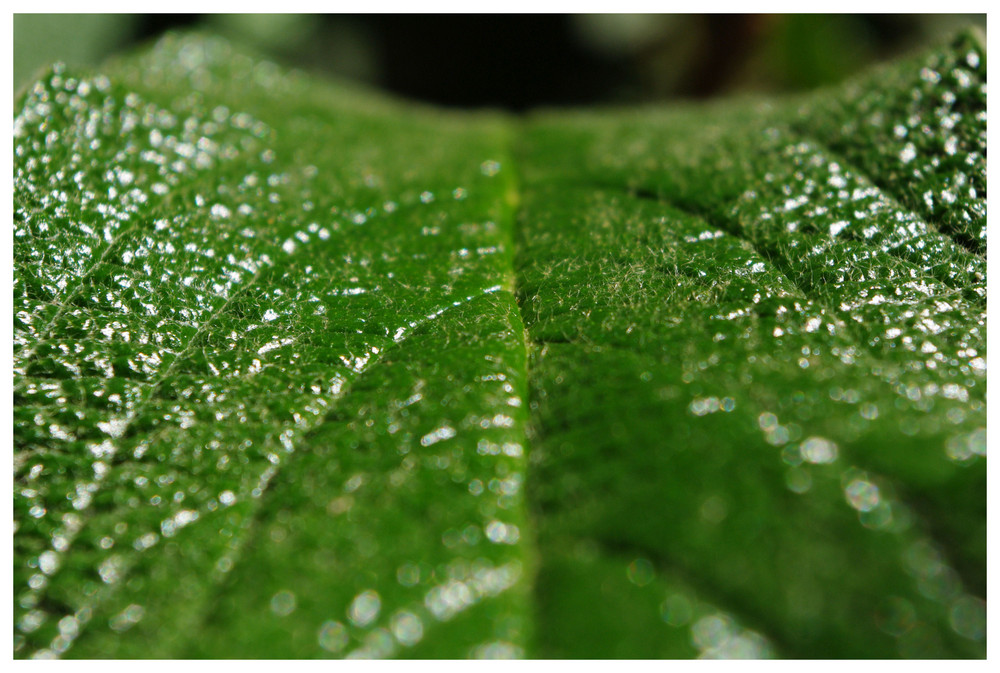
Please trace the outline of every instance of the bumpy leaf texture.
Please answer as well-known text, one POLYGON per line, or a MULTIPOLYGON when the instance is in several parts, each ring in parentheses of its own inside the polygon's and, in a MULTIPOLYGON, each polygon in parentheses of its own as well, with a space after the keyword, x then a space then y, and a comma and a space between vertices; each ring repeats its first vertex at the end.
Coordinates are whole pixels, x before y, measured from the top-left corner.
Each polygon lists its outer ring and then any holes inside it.
POLYGON ((15 657, 981 657, 985 655, 986 122, 984 49, 975 35, 832 89, 793 99, 645 109, 538 113, 523 119, 433 110, 285 72, 211 37, 172 37, 95 75, 54 68, 21 98, 14 121, 15 657))

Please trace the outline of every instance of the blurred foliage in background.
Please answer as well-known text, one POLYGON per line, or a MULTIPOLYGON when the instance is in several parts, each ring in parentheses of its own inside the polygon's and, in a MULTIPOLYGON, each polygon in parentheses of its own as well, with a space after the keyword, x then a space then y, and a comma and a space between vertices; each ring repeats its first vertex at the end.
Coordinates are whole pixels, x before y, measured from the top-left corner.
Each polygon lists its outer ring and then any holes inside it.
POLYGON ((56 15, 14 15, 14 89, 25 87, 39 68, 57 60, 80 66, 95 66, 111 54, 138 45, 172 29, 196 29, 224 35, 283 64, 360 81, 411 98, 445 105, 502 107, 516 110, 545 105, 648 102, 674 98, 694 98, 749 91, 769 92, 805 89, 839 80, 874 61, 888 59, 946 35, 971 23, 986 28, 986 15, 319 15, 56 15))

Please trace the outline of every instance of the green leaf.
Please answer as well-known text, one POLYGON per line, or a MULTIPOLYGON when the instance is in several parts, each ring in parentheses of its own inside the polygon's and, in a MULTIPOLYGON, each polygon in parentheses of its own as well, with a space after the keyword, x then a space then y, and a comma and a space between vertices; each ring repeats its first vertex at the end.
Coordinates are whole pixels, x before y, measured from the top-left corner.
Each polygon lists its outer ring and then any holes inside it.
MULTIPOLYGON (((525 146, 525 184, 538 185, 522 209, 519 297, 532 343, 533 466, 528 484, 534 497, 543 577, 577 577, 541 595, 540 639, 551 656, 670 656, 692 642, 702 654, 725 656, 771 653, 794 657, 981 656, 980 644, 968 642, 967 608, 985 596, 985 389, 985 259, 955 241, 967 242, 952 225, 961 214, 929 222, 900 203, 894 192, 904 177, 884 179, 884 190, 863 170, 885 164, 881 133, 852 134, 844 155, 827 146, 830 121, 812 116, 810 107, 738 108, 725 106, 639 111, 614 115, 553 113, 533 121, 525 146), (665 628, 650 598, 643 625, 630 613, 632 638, 598 639, 580 604, 605 605, 631 563, 649 567, 648 592, 690 606, 706 601, 732 614, 687 614, 691 634, 665 628)), ((879 123, 933 130, 914 164, 924 185, 936 184, 935 202, 975 215, 976 197, 940 198, 953 185, 948 162, 950 107, 920 114, 887 106, 879 123)), ((892 79, 959 105, 944 84, 927 92, 927 68, 951 61, 937 52, 896 72, 892 79)), ((985 184, 984 139, 967 169, 985 184)), ((887 78, 847 86, 849 96, 872 101, 865 88, 887 78)), ((625 621, 627 606, 607 620, 625 621)), ((850 121, 874 129, 874 121, 850 121)))
POLYGON ((625 110, 548 112, 517 120, 487 113, 447 113, 282 71, 211 37, 168 37, 148 51, 107 65, 102 76, 54 69, 24 94, 15 117, 14 224, 15 656, 291 658, 337 656, 467 657, 981 657, 985 655, 985 52, 974 36, 832 89, 790 99, 625 110))
POLYGON ((516 493, 523 470, 524 333, 512 294, 510 179, 502 170, 507 129, 499 121, 419 111, 295 78, 239 55, 215 40, 169 40, 147 55, 112 70, 113 76, 82 79, 58 70, 29 92, 17 121, 16 433, 18 487, 15 586, 19 603, 20 653, 52 652, 95 657, 389 655, 408 645, 427 655, 514 649, 522 636, 527 567, 517 542, 525 505, 516 493))

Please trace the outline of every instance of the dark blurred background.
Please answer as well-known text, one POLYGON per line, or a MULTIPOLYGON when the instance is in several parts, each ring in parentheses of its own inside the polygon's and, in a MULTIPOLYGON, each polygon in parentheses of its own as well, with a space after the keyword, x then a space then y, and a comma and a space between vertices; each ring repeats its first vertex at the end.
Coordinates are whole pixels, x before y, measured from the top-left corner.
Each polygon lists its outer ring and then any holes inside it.
POLYGON ((546 105, 647 102, 675 98, 698 98, 745 91, 767 92, 799 90, 837 81, 871 63, 890 58, 943 37, 972 23, 986 29, 986 15, 323 15, 189 15, 35 15, 14 15, 14 90, 24 87, 42 66, 57 60, 84 67, 95 66, 112 53, 135 47, 171 29, 195 29, 219 34, 251 47, 281 64, 359 81, 405 96, 443 105, 470 107, 489 106, 517 110, 546 105))

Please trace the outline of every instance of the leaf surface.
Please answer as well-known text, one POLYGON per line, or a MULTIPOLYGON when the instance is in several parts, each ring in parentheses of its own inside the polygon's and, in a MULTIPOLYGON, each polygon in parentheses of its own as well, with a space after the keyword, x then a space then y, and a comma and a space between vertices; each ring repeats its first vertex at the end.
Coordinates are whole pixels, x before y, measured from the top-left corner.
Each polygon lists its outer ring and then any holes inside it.
MULTIPOLYGON (((523 145, 526 184, 539 185, 521 211, 520 300, 533 347, 531 373, 534 434, 529 488, 538 520, 541 574, 559 588, 540 591, 540 629, 551 656, 676 656, 677 647, 694 645, 703 656, 781 655, 795 657, 976 656, 979 646, 968 641, 965 607, 983 604, 985 569, 985 262, 967 233, 985 226, 984 217, 962 230, 954 222, 977 209, 975 188, 962 201, 940 197, 951 188, 951 165, 941 161, 953 130, 949 109, 896 107, 899 100, 975 98, 958 78, 937 77, 934 66, 955 67, 955 56, 945 51, 897 67, 887 106, 872 91, 878 76, 798 104, 635 111, 609 118, 597 113, 543 115, 532 122, 523 145), (882 134, 856 135, 814 110, 832 100, 865 101, 884 127, 916 126, 926 147, 912 160, 924 187, 936 184, 935 202, 951 204, 937 222, 907 208, 913 200, 884 154, 882 134), (601 605, 620 590, 623 575, 662 600, 647 599, 645 622, 629 629, 635 638, 598 639, 579 603, 601 605)), ((960 120, 977 133, 986 129, 974 103, 960 120)), ((985 164, 969 153, 968 172, 985 182, 985 164)), ((963 67, 973 68, 975 52, 962 51, 963 67)), ((839 123, 875 126, 847 114, 839 123)), ((606 619, 624 622, 628 606, 606 619)))
POLYGON ((434 110, 279 70, 212 37, 171 37, 94 75, 54 70, 25 93, 15 117, 14 222, 15 657, 208 657, 982 657, 985 651, 985 54, 974 36, 830 90, 796 98, 648 109, 538 113, 522 119, 434 110))

